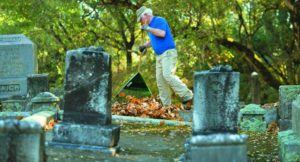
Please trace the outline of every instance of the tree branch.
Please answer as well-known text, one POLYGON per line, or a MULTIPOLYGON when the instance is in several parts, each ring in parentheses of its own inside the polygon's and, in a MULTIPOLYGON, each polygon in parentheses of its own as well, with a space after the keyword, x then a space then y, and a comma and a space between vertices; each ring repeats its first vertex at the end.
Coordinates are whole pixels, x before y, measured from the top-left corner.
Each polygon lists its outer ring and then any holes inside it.
MULTIPOLYGON (((250 63, 257 71, 261 73, 265 81, 274 88, 277 89, 278 89, 282 82, 272 75, 272 72, 267 69, 262 63, 255 59, 255 53, 251 50, 245 46, 237 42, 233 42, 226 39, 220 39, 215 41, 217 42, 217 43, 231 49, 233 49, 239 53, 243 54, 246 57, 244 57, 248 63, 250 63)), ((282 79, 284 79, 283 77, 282 79)))

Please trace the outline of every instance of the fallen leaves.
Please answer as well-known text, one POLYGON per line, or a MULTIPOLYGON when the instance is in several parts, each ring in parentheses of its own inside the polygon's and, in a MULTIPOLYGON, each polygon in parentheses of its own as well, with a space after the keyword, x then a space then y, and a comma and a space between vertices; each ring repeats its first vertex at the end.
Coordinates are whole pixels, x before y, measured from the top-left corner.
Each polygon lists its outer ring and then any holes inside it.
POLYGON ((58 122, 57 120, 52 119, 47 123, 48 124, 44 126, 44 130, 49 130, 54 128, 55 124, 59 123, 58 122))
MULTIPOLYGON (((115 115, 133 116, 147 118, 165 119, 172 120, 182 120, 179 116, 179 111, 184 110, 183 106, 181 104, 169 106, 170 107, 164 107, 159 103, 157 98, 156 97, 152 97, 142 98, 140 99, 133 96, 129 96, 121 95, 126 99, 127 103, 121 103, 115 102, 112 106, 112 113, 115 115)), ((161 123, 162 126, 165 123, 161 123)))

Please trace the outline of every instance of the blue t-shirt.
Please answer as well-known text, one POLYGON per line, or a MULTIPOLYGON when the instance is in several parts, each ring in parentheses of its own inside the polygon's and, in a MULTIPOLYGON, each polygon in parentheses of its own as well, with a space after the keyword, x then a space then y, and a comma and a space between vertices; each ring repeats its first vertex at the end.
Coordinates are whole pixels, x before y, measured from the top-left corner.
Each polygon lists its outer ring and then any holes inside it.
POLYGON ((176 47, 170 28, 167 22, 164 18, 156 16, 155 15, 149 25, 150 27, 160 29, 165 31, 166 33, 165 37, 158 37, 153 34, 150 32, 148 32, 148 36, 150 37, 151 44, 157 56, 158 55, 159 55, 170 49, 175 49, 176 47))

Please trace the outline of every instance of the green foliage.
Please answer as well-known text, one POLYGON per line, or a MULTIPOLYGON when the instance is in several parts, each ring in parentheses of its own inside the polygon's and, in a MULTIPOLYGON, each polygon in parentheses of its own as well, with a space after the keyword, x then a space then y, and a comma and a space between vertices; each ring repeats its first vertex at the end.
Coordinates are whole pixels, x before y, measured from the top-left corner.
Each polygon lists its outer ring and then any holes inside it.
MULTIPOLYGON (((300 59, 299 54, 300 43, 298 30, 299 26, 299 15, 290 6, 297 7, 296 2, 288 0, 284 2, 277 0, 230 0, 225 2, 221 0, 210 1, 206 0, 125 0, 119 1, 85 0, 76 1, 72 0, 26 0, 20 1, 2 0, 0 4, 0 33, 5 34, 13 34, 20 33, 24 34, 37 44, 38 50, 39 73, 49 73, 51 87, 61 87, 63 82, 65 54, 67 50, 90 46, 103 46, 113 57, 114 86, 118 86, 119 74, 134 72, 139 61, 138 56, 131 52, 144 42, 141 37, 141 33, 136 19, 135 10, 144 5, 153 9, 154 14, 164 17, 168 20, 176 42, 179 54, 177 74, 192 88, 193 82, 193 71, 200 70, 206 70, 217 64, 230 64, 237 71, 241 72, 241 100, 249 101, 249 80, 251 72, 256 71, 261 74, 262 94, 263 102, 277 101, 277 97, 274 93, 280 84, 299 84, 300 78, 299 73, 300 69, 297 65, 300 59)), ((156 89, 155 76, 155 57, 151 51, 145 59, 143 67, 143 76, 151 82, 150 87, 156 89)))

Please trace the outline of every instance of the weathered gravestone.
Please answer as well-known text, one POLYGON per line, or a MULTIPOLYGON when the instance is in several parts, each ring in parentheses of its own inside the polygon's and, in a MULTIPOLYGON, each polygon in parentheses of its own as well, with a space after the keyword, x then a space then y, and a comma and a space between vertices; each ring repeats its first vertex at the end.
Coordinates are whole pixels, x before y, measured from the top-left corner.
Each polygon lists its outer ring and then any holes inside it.
POLYGON ((260 131, 262 132, 266 130, 266 123, 264 117, 266 110, 260 107, 260 105, 254 104, 248 104, 250 105, 246 105, 242 110, 241 108, 240 113, 241 115, 239 123, 240 127, 241 130, 254 131, 260 131))
POLYGON ((292 110, 292 103, 300 92, 300 85, 283 85, 279 87, 279 107, 278 111, 279 125, 280 131, 287 130, 292 128, 291 124, 292 110))
POLYGON ((247 151, 246 144, 247 136, 237 134, 237 123, 239 107, 238 105, 239 101, 239 79, 240 73, 232 71, 231 66, 217 66, 209 71, 195 72, 194 77, 194 99, 193 122, 193 136, 186 142, 186 154, 184 157, 185 161, 201 162, 214 161, 230 162, 235 161, 243 162, 247 161, 247 151))
POLYGON ((64 107, 63 122, 59 124, 55 125, 52 142, 49 142, 49 146, 64 148, 74 148, 90 150, 94 150, 110 154, 115 154, 118 149, 116 147, 118 143, 120 131, 120 127, 111 124, 112 117, 111 112, 111 57, 101 48, 80 48, 82 49, 72 50, 67 52, 66 65, 66 71, 64 87, 65 92, 64 99, 64 107))
POLYGON ((21 107, 17 110, 12 111, 24 111, 24 105, 26 105, 26 101, 42 91, 48 90, 48 76, 45 74, 37 74, 38 70, 37 65, 36 46, 33 42, 23 35, 0 35, 0 102, 4 102, 2 106, 2 111, 6 111, 12 105, 16 105, 16 107, 21 107))
POLYGON ((23 35, 0 35, 0 98, 7 98, 11 96, 27 96, 27 75, 31 74, 35 74, 38 72, 37 65, 36 48, 33 42, 23 35))
POLYGON ((292 129, 290 130, 282 131, 278 133, 279 152, 280 158, 282 162, 296 162, 300 161, 300 95, 298 95, 296 99, 292 104, 292 129))
POLYGON ((25 121, 11 120, 0 120, 0 141, 1 145, 0 150, 0 161, 3 162, 44 162, 44 134, 41 127, 38 123, 25 121))

